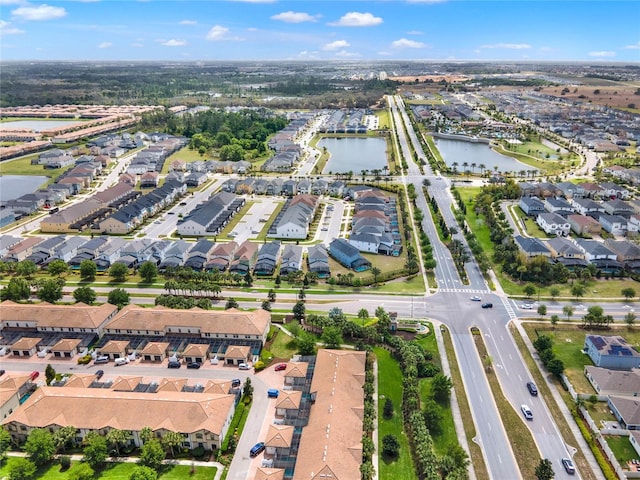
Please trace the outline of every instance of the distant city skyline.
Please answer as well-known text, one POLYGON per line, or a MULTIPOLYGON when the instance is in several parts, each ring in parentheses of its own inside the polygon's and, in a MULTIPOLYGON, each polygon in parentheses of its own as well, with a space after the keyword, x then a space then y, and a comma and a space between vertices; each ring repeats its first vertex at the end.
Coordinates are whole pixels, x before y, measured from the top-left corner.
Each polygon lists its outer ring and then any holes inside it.
POLYGON ((175 0, 93 0, 53 1, 0 0, 0 60, 138 61, 295 60, 423 60, 640 62, 640 28, 633 26, 633 18, 640 18, 640 3, 636 1, 469 1, 459 0, 295 1, 258 0, 179 1, 175 0))

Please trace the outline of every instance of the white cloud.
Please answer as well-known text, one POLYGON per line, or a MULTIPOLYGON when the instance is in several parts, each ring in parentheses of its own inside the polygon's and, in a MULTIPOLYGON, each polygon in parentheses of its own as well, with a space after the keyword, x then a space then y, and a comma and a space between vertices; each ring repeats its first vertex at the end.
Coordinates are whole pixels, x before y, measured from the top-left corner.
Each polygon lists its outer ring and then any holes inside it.
POLYGON ((44 4, 36 6, 29 5, 20 7, 13 10, 11 14, 15 17, 21 18, 22 20, 41 21, 65 17, 67 13, 65 9, 61 7, 56 7, 44 4))
POLYGON ((212 41, 220 41, 231 40, 238 41, 243 40, 242 38, 230 35, 230 29, 221 25, 214 25, 209 31, 206 36, 206 39, 212 41))
POLYGON ((162 42, 161 41, 161 45, 162 45, 170 47, 175 47, 184 46, 188 44, 185 40, 177 39, 170 39, 170 40, 162 42))
POLYGON ((329 25, 335 26, 358 27, 365 27, 378 25, 383 23, 383 19, 379 17, 375 17, 372 13, 349 12, 344 15, 336 22, 329 23, 329 25))
POLYGON ((497 44, 493 44, 481 45, 480 48, 489 49, 513 49, 517 50, 526 49, 530 49, 532 45, 526 44, 503 43, 499 43, 497 44))
POLYGON ((0 36, 9 35, 22 34, 25 32, 24 31, 18 28, 11 26, 11 23, 6 21, 0 20, 0 36))
POLYGON ((640 49, 640 41, 637 42, 637 43, 625 46, 624 49, 640 49))
POLYGON ((23 4, 24 2, 24 0, 0 0, 0 5, 6 5, 19 4, 23 4))
POLYGON ((615 57, 616 53, 613 51, 591 51, 590 53, 589 51, 589 56, 594 57, 615 57))
POLYGON ((407 33, 405 34, 409 35, 423 35, 424 33, 424 32, 417 30, 413 30, 405 32, 407 33))
POLYGON ((320 15, 311 15, 307 13, 303 12, 286 11, 269 17, 273 20, 281 21, 287 23, 297 23, 312 22, 316 22, 320 15))
POLYGON ((197 21, 193 20, 183 20, 178 23, 181 25, 197 25, 198 23, 197 21))
POLYGON ((354 58, 362 56, 358 53, 353 52, 349 52, 345 50, 338 51, 335 55, 336 58, 354 58))
POLYGON ((105 49, 109 48, 114 44, 111 42, 103 42, 98 45, 99 50, 100 49, 105 49))
POLYGON ((383 56, 390 56, 391 54, 390 52, 386 51, 378 51, 377 54, 383 56))
POLYGON ((393 41, 391 45, 394 48, 424 48, 427 46, 425 43, 417 41, 404 38, 393 41))
POLYGON ((335 41, 327 44, 323 46, 323 50, 328 51, 334 51, 342 49, 350 46, 350 44, 345 40, 337 40, 335 41))

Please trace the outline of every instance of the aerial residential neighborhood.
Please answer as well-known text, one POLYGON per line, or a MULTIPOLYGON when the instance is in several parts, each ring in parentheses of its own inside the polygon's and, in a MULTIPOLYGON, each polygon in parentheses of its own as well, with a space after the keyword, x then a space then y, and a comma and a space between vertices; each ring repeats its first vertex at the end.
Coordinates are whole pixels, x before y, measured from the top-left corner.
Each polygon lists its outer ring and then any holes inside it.
POLYGON ((353 2, 167 2, 139 2, 3 2, 1 10, 0 133, 0 477, 8 479, 253 480, 407 480, 640 479, 640 331, 637 326, 640 285, 640 64, 637 31, 619 27, 621 18, 634 18, 630 2, 353 2))

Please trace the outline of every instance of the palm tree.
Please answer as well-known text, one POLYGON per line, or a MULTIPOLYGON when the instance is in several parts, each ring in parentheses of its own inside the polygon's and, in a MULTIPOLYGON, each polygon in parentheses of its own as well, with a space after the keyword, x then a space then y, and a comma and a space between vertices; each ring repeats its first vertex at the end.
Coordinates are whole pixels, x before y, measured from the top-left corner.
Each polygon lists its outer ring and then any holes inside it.
POLYGON ((381 271, 380 269, 376 267, 372 267, 371 270, 371 272, 374 277, 374 284, 377 284, 377 278, 381 271))
POLYGON ((458 162, 452 162, 451 167, 454 174, 458 173, 457 172, 458 162))
POLYGON ((481 172, 481 176, 483 175, 485 168, 486 170, 486 165, 482 163, 481 162, 478 166, 479 169, 480 167, 481 172))
POLYGON ((472 172, 475 173, 475 169, 477 165, 475 162, 472 162, 470 165, 472 169, 472 172))
POLYGON ((563 308, 563 312, 567 317, 567 321, 569 321, 574 312, 574 308, 570 305, 565 305, 563 308))
POLYGON ((112 444, 116 451, 118 457, 119 455, 119 449, 122 444, 125 444, 130 437, 130 435, 128 431, 117 429, 110 429, 106 437, 108 442, 112 444))
POLYGON ((162 437, 161 441, 162 445, 166 448, 170 448, 171 456, 174 457, 174 447, 180 446, 184 439, 181 433, 171 431, 167 431, 162 437))

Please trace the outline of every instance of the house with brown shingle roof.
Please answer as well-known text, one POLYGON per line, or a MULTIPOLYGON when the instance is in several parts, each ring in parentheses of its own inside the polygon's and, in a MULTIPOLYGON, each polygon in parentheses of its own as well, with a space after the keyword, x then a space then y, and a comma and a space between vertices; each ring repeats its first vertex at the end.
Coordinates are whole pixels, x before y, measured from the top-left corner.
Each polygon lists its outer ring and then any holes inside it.
POLYGON ((280 391, 276 403, 276 417, 292 418, 297 417, 301 402, 302 396, 302 391, 285 391, 280 391))
POLYGON ((360 466, 362 462, 362 442, 364 398, 365 352, 320 349, 318 352, 310 391, 315 393, 315 402, 311 407, 308 425, 303 428, 293 476, 293 480, 304 480, 325 478, 342 479, 360 479, 360 466))
POLYGON ((281 456, 285 457, 289 455, 292 444, 294 429, 294 425, 275 425, 273 424, 269 426, 265 441, 266 451, 265 453, 274 457, 274 460, 281 456))
POLYGON ((153 362, 162 362, 166 358, 167 354, 170 344, 169 342, 148 342, 144 347, 140 353, 142 361, 153 362))
POLYGON ((142 376, 131 377, 133 376, 124 376, 126 377, 119 376, 112 382, 111 389, 115 391, 129 392, 133 392, 136 388, 142 381, 142 376))
POLYGON ((124 358, 127 354, 127 350, 129 346, 130 342, 125 340, 123 341, 114 340, 110 340, 103 346, 99 348, 100 355, 104 355, 109 357, 112 361, 118 358, 124 358))
MULTIPOLYGON (((196 362, 201 364, 205 362, 208 357, 209 348, 210 348, 209 344, 199 344, 194 343, 187 345, 182 355, 185 362, 189 363, 196 362)), ((250 347, 245 347, 248 349, 250 347)))
POLYGON ((0 378, 0 417, 4 419, 19 407, 21 398, 28 390, 31 385, 29 374, 22 374, 8 373, 0 378))
POLYGON ((26 337, 22 337, 11 345, 11 352, 12 356, 17 357, 30 357, 36 354, 38 345, 42 342, 41 338, 26 337))
POLYGON ((58 358, 71 358, 75 356, 78 352, 78 348, 82 341, 81 339, 71 339, 63 338, 50 348, 53 357, 58 358))
POLYGON ((181 433, 184 437, 183 447, 192 448, 200 446, 210 451, 219 448, 231 422, 235 408, 235 399, 234 395, 159 391, 154 393, 140 392, 121 392, 106 388, 62 388, 45 386, 38 389, 18 408, 1 423, 8 430, 13 441, 20 444, 25 441, 31 430, 38 428, 59 429, 66 426, 75 426, 78 430, 78 435, 82 437, 92 431, 103 435, 114 429, 130 431, 133 443, 139 447, 142 443, 138 433, 147 426, 157 435, 170 431, 181 433))
POLYGON ((284 480, 285 470, 280 468, 258 467, 254 480, 284 480))
POLYGON ((227 365, 237 365, 248 362, 250 358, 251 354, 251 349, 247 346, 229 345, 223 355, 221 356, 224 360, 227 365))
POLYGON ((287 366, 284 372, 284 385, 292 388, 293 389, 302 389, 306 381, 306 377, 308 368, 308 362, 288 362, 287 366))

